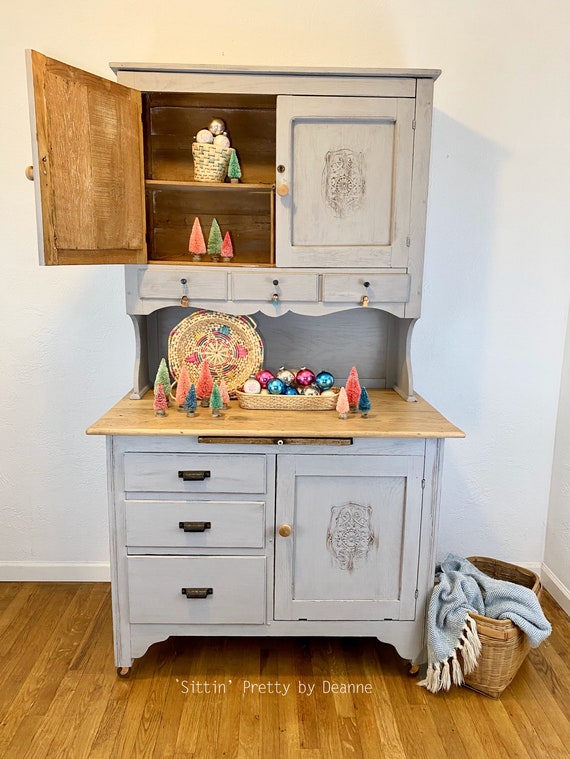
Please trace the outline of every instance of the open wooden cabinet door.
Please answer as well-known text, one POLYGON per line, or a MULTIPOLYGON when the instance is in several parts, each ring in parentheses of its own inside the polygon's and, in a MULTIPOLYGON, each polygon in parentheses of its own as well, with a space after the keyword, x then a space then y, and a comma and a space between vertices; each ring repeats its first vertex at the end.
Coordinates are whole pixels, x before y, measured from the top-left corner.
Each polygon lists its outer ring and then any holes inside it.
POLYGON ((35 187, 38 218, 38 237, 42 262, 50 265, 71 264, 146 263, 143 148, 140 92, 59 62, 33 51, 27 51, 35 187))

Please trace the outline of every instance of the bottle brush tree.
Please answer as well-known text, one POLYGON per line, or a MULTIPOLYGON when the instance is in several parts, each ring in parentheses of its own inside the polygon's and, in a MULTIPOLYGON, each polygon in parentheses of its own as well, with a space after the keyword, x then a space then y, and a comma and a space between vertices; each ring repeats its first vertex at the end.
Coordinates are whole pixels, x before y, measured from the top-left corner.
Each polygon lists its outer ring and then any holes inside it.
POLYGON ((220 257, 222 245, 222 237, 219 225, 216 219, 213 218, 208 240, 207 249, 211 259, 217 261, 220 257))
POLYGON ((353 366, 351 369, 345 386, 349 404, 351 411, 356 411, 361 392, 361 388, 356 368, 353 366))
POLYGON ((234 255, 233 250, 233 245, 230 236, 229 231, 226 231, 222 244, 221 249, 221 256, 227 263, 232 259, 234 255))
POLYGON ((238 182, 242 175, 240 164, 235 149, 233 149, 231 153, 229 161, 227 174, 230 181, 234 183, 238 182))
POLYGON ((203 256, 206 252, 206 245, 200 222, 198 217, 195 218, 189 240, 189 251, 192 255, 194 261, 201 261, 203 256))
POLYGON ((207 407, 214 383, 212 374, 208 362, 204 361, 201 365, 199 376, 197 381, 196 390, 197 398, 202 401, 202 406, 207 407))
POLYGON ((367 417, 369 412, 371 408, 371 403, 366 388, 362 387, 360 396, 358 404, 358 409, 361 413, 362 417, 367 417))
POLYGON ((190 380, 186 366, 182 366, 178 378, 177 382, 176 395, 176 402, 179 408, 183 407, 190 385, 190 380))
POLYGON ((212 416, 216 417, 220 415, 220 410, 223 406, 222 397, 218 385, 214 384, 211 392, 209 404, 212 411, 212 416))
POLYGON ((222 400, 223 408, 228 408, 230 401, 230 397, 224 377, 220 380, 219 387, 220 393, 222 400))
POLYGON ((154 396, 153 407, 155 411, 157 416, 165 416, 168 404, 165 392, 163 386, 159 383, 155 390, 154 396))
POLYGON ((195 385, 192 383, 189 389, 184 402, 183 407, 186 412, 188 416, 193 416, 196 410, 197 406, 197 398, 195 385))
POLYGON ((156 394, 158 384, 161 384, 164 392, 167 399, 171 392, 172 387, 170 379, 170 375, 166 361, 163 357, 159 364, 159 365, 155 379, 154 386, 154 390, 156 394))
POLYGON ((338 396, 336 407, 337 412, 340 419, 346 419, 349 411, 349 404, 346 391, 344 387, 341 387, 338 396))

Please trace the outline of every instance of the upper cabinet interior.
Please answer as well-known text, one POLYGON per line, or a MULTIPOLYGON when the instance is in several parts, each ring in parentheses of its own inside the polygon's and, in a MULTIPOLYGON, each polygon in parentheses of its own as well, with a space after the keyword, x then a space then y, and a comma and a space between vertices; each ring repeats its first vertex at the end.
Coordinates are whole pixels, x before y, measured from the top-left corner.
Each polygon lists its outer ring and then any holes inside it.
MULTIPOLYGON (((278 69, 115 64, 119 84, 87 73, 33 52, 28 52, 32 129, 39 237, 45 263, 160 263, 219 266, 208 253, 195 256, 188 248, 194 221, 198 219, 206 247, 214 220, 231 243, 232 267, 368 268, 413 273, 421 270, 427 187, 432 90, 437 71, 278 69), (238 161, 239 177, 197 176, 193 146, 198 134, 216 119, 221 119, 238 161)), ((206 172, 218 157, 206 156, 206 172)))

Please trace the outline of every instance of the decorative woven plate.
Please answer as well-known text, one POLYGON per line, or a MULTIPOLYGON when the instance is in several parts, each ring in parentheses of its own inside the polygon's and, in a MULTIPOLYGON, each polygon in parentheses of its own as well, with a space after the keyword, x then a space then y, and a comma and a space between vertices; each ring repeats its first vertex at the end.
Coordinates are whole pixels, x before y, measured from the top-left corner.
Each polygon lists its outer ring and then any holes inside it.
POLYGON ((202 364, 207 361, 214 379, 218 381, 224 379, 229 393, 234 393, 251 375, 256 373, 263 365, 264 350, 262 341, 257 331, 255 322, 247 316, 235 316, 204 310, 199 310, 184 319, 171 330, 168 340, 168 357, 171 373, 177 380, 181 369, 185 364, 191 382, 197 383, 202 364))

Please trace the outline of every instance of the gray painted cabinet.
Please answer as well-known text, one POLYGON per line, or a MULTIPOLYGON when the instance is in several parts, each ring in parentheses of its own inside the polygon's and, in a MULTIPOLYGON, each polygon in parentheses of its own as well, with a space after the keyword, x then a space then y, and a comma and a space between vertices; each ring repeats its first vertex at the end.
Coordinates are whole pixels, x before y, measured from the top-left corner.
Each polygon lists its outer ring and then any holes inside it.
POLYGON ((136 352, 132 392, 87 431, 107 436, 115 659, 122 674, 155 642, 173 635, 371 635, 394 645, 402 656, 417 661, 423 645, 425 604, 432 584, 444 438, 463 435, 414 392, 410 350, 411 334, 421 306, 433 84, 438 70, 316 69, 113 63, 117 84, 30 51, 28 57, 39 239, 44 263, 124 263, 127 309, 135 329, 136 352), (197 308, 254 316, 265 346, 265 363, 269 367, 310 365, 331 371, 341 385, 354 364, 374 403, 370 418, 339 421, 336 412, 260 412, 231 408, 219 422, 202 415, 191 422, 173 409, 163 421, 154 417, 150 389, 172 327, 197 308), (240 183, 194 181, 192 139, 215 116, 225 120, 243 169, 240 183), (230 265, 191 260, 187 241, 196 216, 206 231, 214 216, 232 235, 236 255, 230 265), (72 119, 61 116, 73 102, 72 119))

